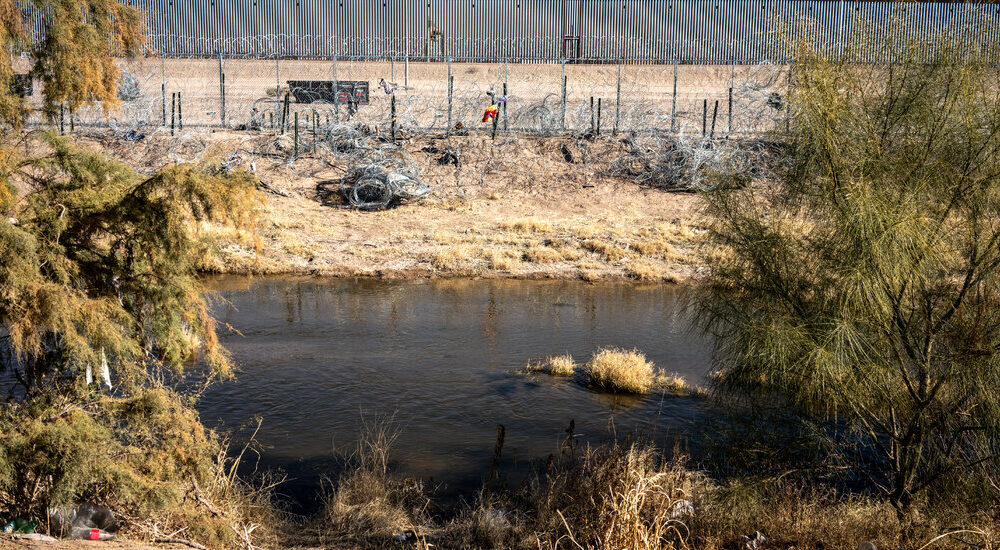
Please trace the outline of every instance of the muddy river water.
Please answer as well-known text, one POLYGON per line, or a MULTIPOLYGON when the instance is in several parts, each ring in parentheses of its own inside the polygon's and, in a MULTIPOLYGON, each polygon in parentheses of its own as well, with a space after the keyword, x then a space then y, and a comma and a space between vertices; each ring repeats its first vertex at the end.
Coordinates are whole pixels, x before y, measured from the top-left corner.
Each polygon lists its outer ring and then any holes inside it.
POLYGON ((218 294, 213 306, 218 320, 239 331, 219 330, 240 369, 235 379, 211 386, 198 405, 205 423, 233 430, 263 419, 256 437, 262 448, 249 459, 259 469, 281 469, 291 478, 281 489, 303 511, 312 507, 321 476, 334 473, 336 451, 350 448, 364 423, 391 416, 400 433, 392 452, 394 471, 428 480, 455 494, 474 492, 490 469, 498 423, 506 429, 500 469, 512 480, 559 448, 571 420, 580 439, 594 442, 635 433, 669 447, 680 442, 695 453, 714 409, 702 399, 665 395, 623 399, 592 391, 572 379, 517 373, 528 361, 550 354, 570 353, 581 363, 601 346, 639 348, 661 369, 678 373, 694 384, 702 382, 710 364, 710 342, 691 328, 691 315, 684 310, 685 289, 667 285, 593 284, 569 281, 424 280, 412 281, 218 278, 209 284, 218 294))

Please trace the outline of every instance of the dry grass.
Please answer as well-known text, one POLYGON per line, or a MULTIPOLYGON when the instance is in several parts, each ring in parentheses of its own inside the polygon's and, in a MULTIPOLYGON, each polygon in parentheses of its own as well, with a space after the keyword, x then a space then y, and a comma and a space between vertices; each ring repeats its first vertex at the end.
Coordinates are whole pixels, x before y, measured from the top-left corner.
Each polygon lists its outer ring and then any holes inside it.
POLYGON ((592 387, 617 393, 644 394, 650 392, 656 379, 656 372, 653 364, 640 352, 636 350, 627 350, 612 348, 605 348, 597 351, 586 365, 587 382, 592 387))
POLYGON ((523 266, 518 253, 510 249, 505 249, 493 248, 485 252, 484 256, 486 259, 490 268, 500 272, 515 273, 523 266))
POLYGON ((546 264, 547 263, 555 263, 563 260, 564 256, 562 252, 543 245, 541 246, 532 246, 525 251, 524 256, 526 260, 536 263, 546 264))
POLYGON ((475 251, 472 247, 462 244, 436 250, 431 260, 431 265, 435 268, 442 271, 462 271, 468 269, 469 262, 476 256, 475 251))
POLYGON ((626 273, 632 278, 640 281, 655 282, 663 281, 670 276, 665 266, 661 263, 652 261, 645 259, 637 259, 628 263, 625 267, 626 273))
POLYGON ((692 497, 698 487, 705 485, 704 478, 698 474, 685 470, 679 462, 664 463, 656 450, 649 446, 610 444, 598 447, 589 448, 556 464, 545 480, 535 487, 531 496, 538 548, 597 548, 669 550, 686 547, 691 537, 686 517, 677 513, 679 503, 692 497))
POLYGON ((557 356, 549 356, 538 362, 529 362, 525 369, 529 372, 540 372, 556 376, 571 376, 576 372, 577 365, 572 356, 568 354, 557 356))
POLYGON ((318 518, 323 538, 354 546, 384 546, 392 540, 393 535, 418 527, 428 520, 427 509, 430 501, 420 480, 394 478, 389 471, 389 453, 398 435, 389 418, 364 425, 355 450, 345 457, 348 467, 345 472, 333 485, 331 492, 326 496, 323 510, 318 518))
POLYGON ((604 256, 608 261, 615 262, 619 261, 629 256, 629 251, 608 240, 598 239, 587 239, 581 245, 586 249, 604 256))
POLYGON ((646 256, 669 257, 676 257, 677 253, 673 246, 665 239, 640 239, 631 243, 631 248, 640 254, 646 256))
MULTIPOLYGON (((459 509, 452 520, 440 526, 427 513, 429 501, 419 481, 394 479, 388 472, 388 452, 396 434, 382 425, 367 429, 351 459, 349 469, 339 480, 320 519, 323 547, 350 548, 400 548, 391 535, 409 530, 429 535, 417 547, 480 549, 507 548, 527 549, 604 548, 644 550, 742 550, 741 536, 760 530, 768 537, 766 548, 791 548, 813 550, 856 547, 860 541, 872 541, 880 548, 919 548, 958 525, 967 526, 962 538, 981 550, 997 550, 997 521, 987 512, 952 511, 942 514, 940 507, 900 518, 888 504, 862 495, 845 495, 818 482, 740 477, 719 485, 702 473, 688 469, 678 452, 669 460, 653 446, 642 443, 608 443, 580 448, 573 438, 566 440, 559 455, 529 481, 515 489, 483 488, 472 503, 459 509)), ((942 539, 938 548, 956 547, 951 539, 942 539)))
POLYGON ((661 391, 673 393, 678 395, 697 394, 702 390, 696 388, 692 389, 683 377, 675 373, 667 373, 659 372, 655 377, 654 386, 661 391))
POLYGON ((549 221, 533 217, 528 217, 501 224, 501 227, 506 230, 524 233, 548 233, 553 231, 554 225, 549 221))

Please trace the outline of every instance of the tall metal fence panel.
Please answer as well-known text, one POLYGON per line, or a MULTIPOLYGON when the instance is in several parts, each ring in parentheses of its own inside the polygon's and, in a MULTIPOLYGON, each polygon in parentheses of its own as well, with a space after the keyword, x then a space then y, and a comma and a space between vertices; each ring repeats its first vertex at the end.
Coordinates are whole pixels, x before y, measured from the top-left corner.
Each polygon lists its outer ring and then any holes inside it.
MULTIPOLYGON (((712 64, 782 62, 786 56, 779 30, 791 41, 803 37, 834 52, 845 51, 855 25, 861 22, 877 32, 887 28, 890 17, 899 17, 913 33, 967 23, 972 13, 997 17, 1000 7, 997 3, 917 2, 851 0, 129 0, 143 12, 152 40, 151 47, 162 56, 194 56, 237 55, 308 58, 355 57, 388 59, 482 61, 557 61, 565 59, 575 62, 671 62, 712 64), (794 25, 804 17, 815 21, 816 25, 794 25)), ((869 61, 880 62, 884 52, 872 51, 869 61)), ((1000 39, 994 26, 989 36, 1000 39)))

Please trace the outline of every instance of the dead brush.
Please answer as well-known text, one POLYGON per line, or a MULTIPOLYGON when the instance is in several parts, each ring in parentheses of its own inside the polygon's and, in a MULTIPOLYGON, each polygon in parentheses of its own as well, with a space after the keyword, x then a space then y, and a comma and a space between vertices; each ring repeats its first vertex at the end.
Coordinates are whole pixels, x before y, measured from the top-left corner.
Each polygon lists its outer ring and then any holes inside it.
POLYGON ((341 541, 350 541, 368 546, 388 543, 393 535, 415 528, 428 520, 427 509, 431 502, 420 480, 393 477, 389 470, 390 451, 399 433, 390 418, 363 423, 362 430, 355 448, 345 457, 346 469, 334 483, 325 500, 318 527, 324 538, 341 541))
POLYGON ((545 478, 539 478, 533 489, 532 497, 536 520, 537 546, 541 548, 605 548, 641 550, 650 549, 670 550, 688 548, 689 532, 685 517, 678 511, 707 483, 701 475, 684 469, 682 459, 666 462, 653 447, 638 443, 615 443, 594 447, 586 447, 577 455, 556 463, 545 478))

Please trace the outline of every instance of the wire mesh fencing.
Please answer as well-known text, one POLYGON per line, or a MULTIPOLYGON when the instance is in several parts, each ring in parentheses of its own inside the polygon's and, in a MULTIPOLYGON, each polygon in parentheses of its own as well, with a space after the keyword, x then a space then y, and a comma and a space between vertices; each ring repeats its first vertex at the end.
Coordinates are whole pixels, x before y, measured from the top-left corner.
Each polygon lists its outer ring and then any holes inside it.
MULTIPOLYGON (((327 59, 287 59, 257 55, 220 55, 216 57, 145 57, 121 61, 122 76, 117 106, 92 105, 72 113, 61 109, 58 115, 43 114, 39 85, 30 98, 32 125, 108 129, 118 134, 160 131, 175 134, 225 129, 294 133, 319 132, 348 123, 366 125, 381 134, 512 133, 545 135, 568 134, 643 134, 676 133, 709 137, 756 134, 779 128, 786 117, 783 96, 787 67, 775 64, 743 65, 629 64, 612 61, 588 64, 522 60, 492 62, 414 61, 395 56, 376 58, 335 56, 327 59), (484 117, 485 110, 496 101, 498 118, 484 117)), ((27 67, 29 60, 17 60, 27 67)))

